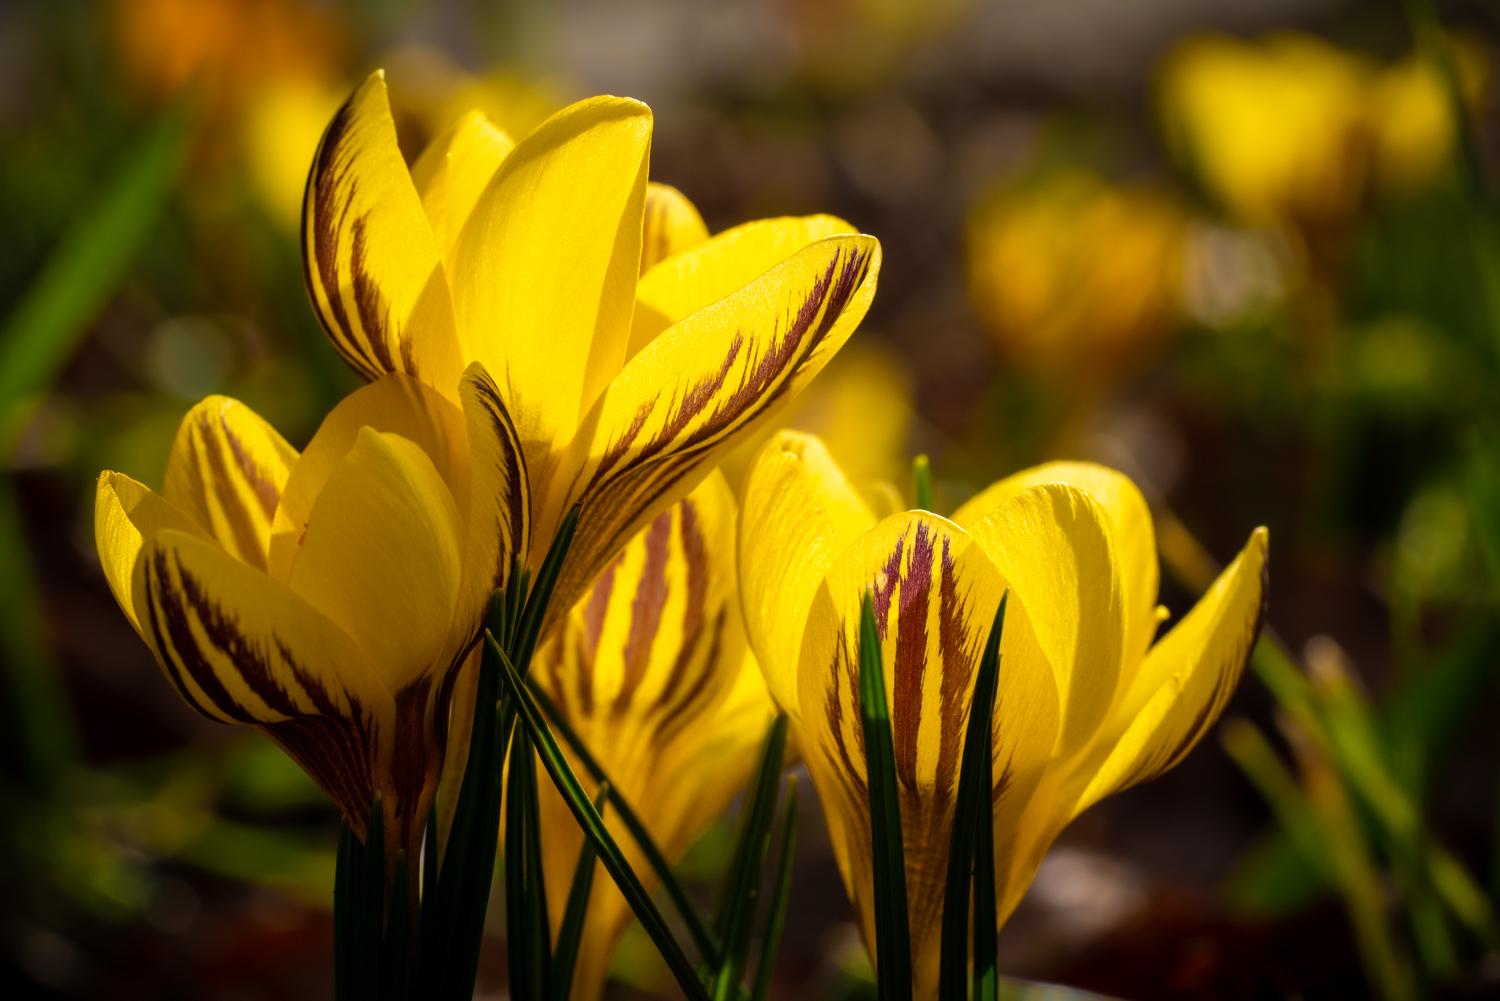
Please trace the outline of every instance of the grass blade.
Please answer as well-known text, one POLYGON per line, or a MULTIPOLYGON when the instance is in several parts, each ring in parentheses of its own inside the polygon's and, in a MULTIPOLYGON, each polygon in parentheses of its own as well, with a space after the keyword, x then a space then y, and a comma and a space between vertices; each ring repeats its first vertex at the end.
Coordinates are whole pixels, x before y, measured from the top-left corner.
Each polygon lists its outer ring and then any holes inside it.
POLYGON ((667 963, 684 992, 691 1001, 708 1001, 708 995, 666 924, 582 788, 520 676, 492 638, 487 636, 486 643, 500 661, 504 681, 522 722, 541 755, 543 763, 558 790, 598 852, 601 860, 667 963))
MULTIPOLYGON (((592 841, 585 837, 582 845, 558 937, 553 965, 553 1001, 568 1001, 569 997, 596 867, 597 855, 592 841)), ((595 810, 603 817, 608 790, 606 786, 600 788, 594 802, 595 810)))
POLYGON ((528 672, 533 651, 551 599, 552 592, 570 546, 582 509, 576 504, 562 519, 549 549, 521 612, 512 644, 508 647, 512 663, 518 666, 523 676, 528 672))
POLYGON ((508 985, 510 997, 519 1001, 533 1001, 537 996, 536 971, 532 968, 530 938, 536 933, 528 919, 525 896, 526 876, 525 868, 526 856, 523 844, 525 836, 527 800, 523 787, 523 772, 530 759, 530 745, 524 729, 516 729, 512 736, 505 796, 505 813, 506 821, 504 859, 508 985))
POLYGON ((725 917, 722 955, 718 958, 714 987, 714 1001, 725 1001, 739 994, 741 979, 745 967, 775 810, 788 730, 788 718, 783 714, 778 716, 768 730, 749 795, 744 806, 745 821, 741 826, 741 837, 727 881, 722 910, 725 917))
POLYGON ((389 911, 387 915, 382 957, 381 992, 384 1001, 404 1001, 407 995, 408 968, 407 964, 410 941, 410 908, 407 857, 404 849, 398 852, 393 879, 389 911))
POLYGON ((353 923, 358 892, 358 879, 362 866, 363 846, 354 835, 346 819, 342 822, 336 860, 334 900, 336 1001, 353 1001, 353 936, 354 930, 353 923))
MULTIPOLYGON (((429 895, 435 895, 438 878, 438 858, 437 833, 438 825, 435 801, 429 810, 429 819, 425 830, 422 855, 421 900, 424 904, 429 895)), ((425 927, 426 913, 425 908, 421 912, 425 927)))
POLYGON ((545 892, 545 882, 541 856, 540 825, 540 810, 534 753, 529 739, 524 743, 521 762, 522 794, 525 798, 525 823, 522 844, 525 855, 524 908, 530 931, 527 942, 527 956, 534 997, 539 1001, 547 1001, 551 996, 551 967, 552 961, 550 923, 545 892))
MULTIPOLYGON (((973 869, 974 888, 973 1001, 997 1001, 998 981, 997 958, 997 941, 998 931, 992 801, 989 793, 993 788, 993 726, 986 725, 980 730, 979 777, 978 788, 984 795, 975 812, 976 828, 973 869)), ((993 707, 998 669, 992 671, 989 703, 993 707)), ((999 633, 1003 625, 1004 598, 992 634, 999 633)), ((994 639, 997 665, 998 661, 998 639, 994 639)))
POLYGON ((377 791, 373 800, 358 878, 358 889, 354 899, 352 951, 353 1001, 374 1001, 380 996, 381 964, 384 924, 384 847, 382 795, 377 791))
POLYGON ((765 1001, 784 923, 789 891, 796 832, 799 798, 797 777, 793 774, 788 781, 788 788, 779 855, 778 874, 767 922, 762 938, 760 955, 752 993, 752 1001, 765 1001))
MULTIPOLYGON (((1009 593, 1008 588, 1000 602, 979 666, 964 740, 949 852, 941 934, 939 996, 944 1001, 967 1001, 968 950, 971 884, 983 895, 977 872, 976 856, 980 817, 992 799, 985 769, 992 740, 994 704, 998 687, 999 650, 1009 593)), ((976 908, 976 970, 978 958, 978 913, 976 908)))
POLYGON ((607 789, 610 803, 657 875, 692 937, 700 955, 711 963, 717 960, 720 948, 718 935, 710 927, 672 870, 670 865, 629 803, 619 792, 609 776, 547 693, 533 682, 528 682, 528 688, 554 729, 560 733, 570 749, 580 760, 593 779, 607 789))
POLYGON ((932 481, 929 458, 924 454, 918 454, 913 461, 915 508, 919 510, 928 511, 933 511, 932 481))
POLYGON ((880 1001, 911 1001, 911 956, 902 831, 892 737, 879 635, 874 616, 873 589, 867 589, 862 603, 860 631, 859 664, 860 707, 866 749, 867 781, 872 835, 873 878, 876 915, 876 971, 880 1001))

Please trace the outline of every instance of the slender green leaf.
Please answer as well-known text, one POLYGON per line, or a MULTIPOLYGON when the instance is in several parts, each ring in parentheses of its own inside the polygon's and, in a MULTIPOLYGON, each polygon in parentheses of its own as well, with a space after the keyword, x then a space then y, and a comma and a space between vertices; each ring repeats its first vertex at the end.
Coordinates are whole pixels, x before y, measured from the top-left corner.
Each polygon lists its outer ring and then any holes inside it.
POLYGON ((376 1001, 380 996, 380 983, 382 978, 381 957, 383 941, 385 896, 385 862, 382 797, 378 790, 374 797, 367 827, 353 918, 353 996, 356 1001, 376 1001))
POLYGON ((524 729, 515 729, 511 739, 505 798, 505 831, 504 862, 508 988, 509 995, 517 1001, 534 1001, 537 987, 530 959, 530 944, 528 940, 535 932, 528 919, 525 897, 525 854, 523 843, 527 818, 522 776, 530 746, 524 729))
POLYGON ((550 934, 551 927, 546 898, 540 836, 540 810, 534 752, 529 738, 524 744, 520 770, 522 778, 521 792, 525 799, 524 837, 522 843, 525 856, 524 911, 531 930, 527 943, 527 958, 532 984, 532 996, 539 1001, 549 1001, 552 994, 551 979, 552 956, 550 934))
POLYGON ((656 874, 689 931, 700 954, 711 963, 717 959, 720 947, 718 938, 676 876, 667 860, 632 807, 615 785, 579 735, 550 697, 532 678, 527 685, 534 699, 594 780, 608 789, 610 802, 656 874))
POLYGON ((913 461, 913 469, 915 485, 915 508, 919 510, 933 511, 932 479, 929 458, 924 454, 918 454, 913 461))
MULTIPOLYGON (((585 838, 581 848, 562 922, 559 931, 553 965, 553 1001, 568 1001, 570 993, 598 856, 592 841, 585 838)), ((603 817, 609 786, 602 784, 594 801, 595 810, 603 817)))
POLYGON ((176 174, 188 122, 186 108, 179 106, 164 116, 124 158, 117 172, 104 183, 100 197, 85 208, 0 329, 0 429, 7 435, 15 432, 15 405, 30 395, 43 391, 51 384, 149 236, 160 215, 176 174))
MULTIPOLYGON (((974 846, 974 877, 975 895, 974 910, 973 979, 972 996, 975 1001, 997 1001, 998 982, 997 955, 998 927, 994 849, 993 814, 990 797, 985 795, 976 814, 976 834, 974 846)), ((980 733, 982 750, 979 756, 979 789, 986 794, 993 788, 993 728, 985 725, 980 733)), ((999 632, 1003 623, 1004 600, 993 632, 999 632)), ((995 699, 992 687, 991 702, 995 699)))
POLYGON ((337 1001, 353 1001, 354 981, 353 975, 354 965, 353 935, 363 848, 345 818, 341 826, 335 873, 334 908, 335 938, 335 973, 337 1001))
POLYGON ((691 1001, 708 1001, 708 995, 687 958, 589 799, 549 729, 529 691, 509 660, 491 637, 486 636, 487 647, 499 660, 507 690, 517 709, 518 715, 534 743, 555 786, 596 848, 602 861, 646 931, 660 951, 684 992, 691 1001))
MULTIPOLYGON (((435 895, 438 881, 438 824, 436 802, 430 807, 428 822, 425 830, 422 856, 421 899, 424 903, 429 895, 435 895)), ((426 913, 423 909, 422 918, 425 924, 426 913)))
POLYGON ((778 874, 766 926, 762 935, 760 956, 752 992, 752 1001, 765 1001, 769 990, 771 976, 783 928, 789 893, 799 805, 798 779, 793 774, 788 781, 788 788, 779 853, 778 874))
POLYGON ((398 851, 394 871, 382 953, 381 996, 385 1001, 406 1001, 408 980, 408 952, 410 944, 410 904, 407 860, 405 850, 398 851))
POLYGON ((876 915, 876 971, 880 1001, 908 1001, 911 997, 911 956, 902 831, 890 716, 887 703, 880 639, 874 616, 873 589, 867 588, 862 605, 859 658, 859 685, 861 713, 866 752, 867 782, 871 822, 874 894, 876 915))
POLYGON ((576 504, 563 518, 526 601, 524 610, 520 616, 514 641, 509 651, 512 655, 512 663, 518 666, 524 679, 529 667, 536 642, 550 602, 553 589, 571 544, 582 509, 576 504))

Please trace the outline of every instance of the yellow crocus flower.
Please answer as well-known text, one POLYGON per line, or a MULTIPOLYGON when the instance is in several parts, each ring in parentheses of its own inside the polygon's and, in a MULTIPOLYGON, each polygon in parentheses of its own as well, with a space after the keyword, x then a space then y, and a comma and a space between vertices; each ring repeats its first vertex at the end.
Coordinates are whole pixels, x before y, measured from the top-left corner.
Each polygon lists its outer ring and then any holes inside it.
POLYGON ((400 848, 415 860, 440 769, 448 702, 458 665, 474 644, 491 594, 516 553, 526 549, 528 525, 519 441, 496 406, 494 384, 476 370, 460 386, 461 407, 406 374, 385 375, 341 401, 300 454, 249 407, 226 397, 210 397, 188 412, 174 441, 162 495, 119 472, 101 474, 96 503, 96 543, 106 578, 121 608, 155 655, 167 678, 189 704, 211 719, 256 726, 293 757, 326 791, 362 838, 375 792, 382 793, 388 864, 400 848))
POLYGON ((661 261, 641 275, 643 257, 688 246, 704 235, 695 211, 646 212, 648 204, 678 198, 647 184, 652 117, 645 104, 602 96, 570 105, 515 142, 474 113, 438 136, 409 171, 397 144, 384 82, 377 71, 333 118, 314 162, 304 208, 304 273, 316 312, 337 349, 364 376, 405 371, 453 399, 461 372, 476 361, 492 375, 523 446, 533 527, 531 562, 537 566, 566 510, 579 503, 583 510, 545 628, 554 627, 605 564, 648 522, 699 483, 733 445, 769 419, 816 374, 856 327, 873 296, 880 259, 879 242, 828 216, 764 220, 734 228, 661 261))
MULTIPOLYGON (((668 860, 675 862, 746 784, 775 709, 744 637, 735 567, 735 500, 723 476, 716 471, 685 499, 656 517, 608 566, 590 591, 569 611, 563 627, 538 651, 532 672, 637 813, 668 860)), ((595 879, 584 928, 571 997, 586 1000, 600 994, 612 953, 634 915, 612 880, 595 879)), ((554 936, 560 927, 583 836, 575 818, 549 781, 542 779, 543 862, 554 936)), ((655 886, 654 872, 614 813, 606 808, 606 820, 649 890, 655 886)))
POLYGON ((1003 593, 1009 588, 994 735, 996 891, 1002 920, 1015 908, 1053 839, 1075 816, 1099 799, 1164 772, 1183 758, 1220 714, 1247 663, 1263 613, 1267 535, 1261 528, 1193 610, 1157 643, 1157 560, 1150 511, 1136 487, 1123 475, 1089 463, 1053 463, 1017 474, 990 487, 947 519, 916 510, 877 521, 816 438, 787 431, 766 445, 743 489, 739 556, 747 631, 772 697, 788 715, 824 807, 835 852, 868 946, 874 943, 873 886, 868 800, 857 679, 860 602, 873 584, 891 709, 917 997, 935 997, 947 859, 962 743, 980 653, 1003 593))

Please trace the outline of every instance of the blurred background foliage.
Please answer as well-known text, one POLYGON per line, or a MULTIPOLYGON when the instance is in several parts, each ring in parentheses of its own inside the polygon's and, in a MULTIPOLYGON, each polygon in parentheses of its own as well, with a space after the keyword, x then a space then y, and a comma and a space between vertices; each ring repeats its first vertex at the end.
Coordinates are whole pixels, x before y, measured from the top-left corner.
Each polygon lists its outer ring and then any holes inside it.
MULTIPOLYGON (((882 287, 862 332, 785 418, 824 437, 881 512, 906 505, 912 453, 929 453, 943 511, 1010 471, 1052 457, 1094 458, 1130 473, 1157 508, 1167 607, 1178 613, 1253 525, 1269 524, 1274 545, 1270 632, 1220 734, 1169 776, 1098 806, 1066 833, 1001 938, 1002 968, 1129 998, 1484 997, 1500 989, 1493 896, 1500 893, 1496 672, 1500 672, 1500 230, 1495 223, 1497 14, 1488 4, 1348 0, 938 0, 8 0, 0 5, 0 607, 5 696, 0 702, 0 985, 8 996, 325 997, 332 991, 330 901, 335 813, 274 747, 194 717, 171 692, 110 598, 92 548, 93 479, 108 467, 159 487, 171 438, 187 406, 209 392, 241 397, 299 446, 356 380, 327 345, 305 301, 297 226, 303 181, 321 130, 354 81, 383 65, 407 158, 471 106, 518 136, 570 99, 607 91, 646 99, 657 113, 651 175, 684 191, 715 231, 758 216, 832 211, 883 240, 882 287)), ((816 810, 806 810, 777 997, 856 997, 874 990, 816 810)), ((631 933, 614 964, 620 996, 670 990, 645 935, 631 933)), ((724 867, 732 837, 716 827, 684 860, 683 877, 701 889, 724 867)), ((481 964, 481 993, 501 990, 504 948, 493 946, 481 964)), ((748 450, 725 464, 732 483, 744 474, 748 450)))

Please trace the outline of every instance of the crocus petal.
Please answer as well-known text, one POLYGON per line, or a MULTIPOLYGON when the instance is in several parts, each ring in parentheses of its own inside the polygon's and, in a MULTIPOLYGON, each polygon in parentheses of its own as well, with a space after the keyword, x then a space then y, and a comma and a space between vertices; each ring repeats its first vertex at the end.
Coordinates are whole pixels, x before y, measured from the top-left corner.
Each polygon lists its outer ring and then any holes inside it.
POLYGON ((477 201, 515 144, 506 134, 492 125, 482 112, 476 110, 465 115, 429 143, 411 170, 412 180, 419 195, 437 246, 445 260, 451 260, 454 246, 477 201))
POLYGON ((476 204, 452 257, 452 286, 465 358, 483 362, 501 389, 525 445, 532 476, 543 476, 554 460, 553 451, 572 438, 580 419, 623 363, 639 266, 641 230, 652 122, 650 110, 636 101, 602 97, 573 104, 543 123, 512 150, 476 204))
MULTIPOLYGON (((763 685, 752 675, 737 606, 734 554, 735 504, 722 475, 716 473, 639 533, 567 615, 566 623, 539 651, 532 671, 633 805, 668 858, 675 860, 742 788, 773 711, 763 685)), ((611 953, 633 915, 612 882, 599 880, 594 889, 578 963, 574 997, 596 997, 611 953)), ((583 835, 560 797, 544 782, 544 858, 555 933, 559 923, 583 835)), ((613 818, 609 822, 649 887, 651 870, 623 828, 613 818)))
POLYGON ((1149 651, 1138 677, 1117 709, 1123 734, 1077 804, 1075 814, 1104 797, 1161 774, 1178 764, 1216 721, 1234 691, 1254 649, 1265 609, 1268 532, 1257 528, 1242 551, 1183 620, 1149 651))
POLYGON ((376 776, 390 752, 387 735, 395 714, 392 695, 359 648, 343 630, 280 583, 226 554, 215 544, 169 528, 147 539, 136 567, 135 590, 145 632, 170 682, 195 709, 215 720, 261 725, 312 775, 358 829, 368 814, 376 776))
POLYGON ((648 185, 644 213, 640 274, 644 274, 661 261, 702 244, 709 236, 707 228, 695 206, 677 188, 651 181, 648 185))
POLYGON ((636 307, 632 325, 629 353, 632 357, 647 343, 664 330, 702 308, 732 294, 810 244, 829 236, 855 233, 853 226, 830 215, 789 217, 753 221, 722 232, 705 243, 642 276, 636 291, 636 307))
POLYGON ((415 443, 428 457, 444 480, 463 520, 467 522, 471 493, 471 480, 468 435, 463 411, 424 384, 404 375, 390 375, 379 379, 347 396, 329 413, 289 475, 273 525, 270 546, 269 573, 278 579, 287 580, 314 504, 330 475, 355 443, 361 429, 367 426, 382 432, 392 432, 415 443))
POLYGON ((857 326, 873 296, 880 258, 879 242, 868 236, 842 236, 819 240, 744 288, 676 324, 635 356, 610 386, 584 424, 590 433, 579 437, 550 490, 568 490, 566 502, 545 504, 548 517, 555 517, 575 501, 583 503, 583 514, 557 589, 570 602, 639 528, 698 482, 732 448, 766 422, 816 375, 857 326))
POLYGON ((374 72, 332 119, 315 156, 304 202, 302 270, 314 309, 335 347, 353 367, 369 380, 393 371, 416 375, 452 398, 462 366, 443 265, 427 219, 398 146, 382 71, 374 72))
POLYGON ((1159 581, 1159 569, 1152 516, 1146 500, 1133 482, 1123 474, 1092 462, 1052 462, 1017 473, 995 484, 964 504, 952 517, 959 526, 971 526, 1026 489, 1045 483, 1069 484, 1090 495, 1109 515, 1116 554, 1119 560, 1127 631, 1124 660, 1128 668, 1138 663, 1154 638, 1158 622, 1156 609, 1159 581))
POLYGON ((748 633, 773 699, 795 720, 800 720, 797 677, 804 627, 815 595, 831 563, 877 522, 818 438, 792 430, 777 433, 758 453, 743 487, 739 552, 743 610, 748 633))
MULTIPOLYGON (((805 634, 799 683, 804 755, 824 804, 836 855, 870 946, 874 941, 873 863, 871 859, 867 775, 858 694, 860 606, 867 587, 873 587, 876 622, 881 635, 901 807, 916 996, 934 997, 949 842, 968 713, 982 650, 1007 582, 987 557, 955 524, 925 512, 909 512, 885 520, 836 560, 816 598, 805 634)), ((995 787, 994 808, 1002 828, 1025 804, 1052 752, 1058 723, 1057 695, 1049 665, 1040 651, 1028 610, 1012 596, 1002 637, 1000 687, 994 734, 995 787)))
POLYGON ((1057 753, 1066 756, 1087 744, 1111 707, 1120 678, 1125 630, 1118 558, 1113 543, 1109 514, 1087 493, 1066 484, 1052 483, 1029 487, 971 526, 970 533, 1009 582, 1028 611, 1042 649, 1052 666, 1063 710, 1057 753))
POLYGON ((96 547, 105 577, 119 605, 136 631, 145 636, 134 598, 133 577, 138 557, 144 541, 169 528, 184 532, 211 544, 216 544, 201 525, 189 515, 135 480, 121 473, 106 471, 99 478, 96 495, 95 518, 96 547))
POLYGON ((298 454, 267 422, 245 405, 224 396, 210 396, 191 409, 182 421, 168 461, 164 495, 171 504, 188 513, 212 533, 227 552, 257 569, 265 570, 272 525, 284 486, 298 454))
POLYGON ((435 661, 448 634, 457 597, 463 561, 462 526, 456 504, 432 462, 418 445, 396 434, 363 427, 353 446, 328 478, 313 507, 288 579, 291 589, 352 636, 394 693, 419 680, 435 661))

